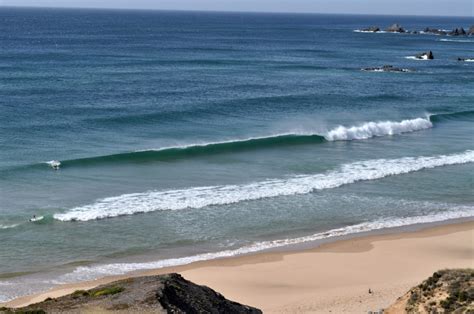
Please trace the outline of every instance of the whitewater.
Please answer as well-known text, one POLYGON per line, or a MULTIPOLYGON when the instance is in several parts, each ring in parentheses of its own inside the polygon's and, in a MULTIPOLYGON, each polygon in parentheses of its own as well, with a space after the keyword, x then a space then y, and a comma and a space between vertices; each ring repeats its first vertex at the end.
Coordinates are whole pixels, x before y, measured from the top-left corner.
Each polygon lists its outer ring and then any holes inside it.
POLYGON ((300 237, 257 242, 252 244, 235 249, 216 252, 211 252, 190 256, 160 260, 158 261, 138 263, 118 263, 90 266, 79 266, 73 271, 53 280, 52 283, 57 284, 65 284, 80 281, 86 281, 105 276, 118 275, 140 270, 155 269, 185 265, 197 262, 230 257, 284 247, 297 245, 305 243, 363 233, 385 229, 395 228, 419 224, 435 223, 449 220, 474 217, 474 207, 462 207, 455 210, 450 210, 442 213, 399 218, 395 217, 388 217, 384 219, 357 224, 300 237))
POLYGON ((330 171, 324 174, 301 175, 284 179, 274 179, 242 185, 215 186, 197 187, 186 189, 126 194, 120 196, 104 198, 92 204, 73 208, 67 212, 55 214, 54 218, 61 221, 86 221, 164 210, 180 210, 190 208, 196 209, 212 205, 223 205, 266 198, 310 193, 319 190, 330 189, 357 182, 375 180, 390 176, 405 174, 431 168, 453 165, 470 163, 474 162, 474 150, 468 150, 462 153, 447 155, 412 157, 405 157, 397 159, 380 159, 356 162, 342 165, 338 170, 330 171))

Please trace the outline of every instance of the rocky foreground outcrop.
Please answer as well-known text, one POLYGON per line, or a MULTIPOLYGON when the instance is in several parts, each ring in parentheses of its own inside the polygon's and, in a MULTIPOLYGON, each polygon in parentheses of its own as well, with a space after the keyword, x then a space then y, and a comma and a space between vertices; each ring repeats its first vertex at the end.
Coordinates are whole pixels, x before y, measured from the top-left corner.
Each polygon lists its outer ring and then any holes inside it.
POLYGON ((384 314, 407 313, 411 314, 418 313, 435 313, 439 314, 444 313, 474 313, 474 269, 459 269, 455 270, 442 270, 434 273, 431 277, 424 281, 419 285, 411 289, 403 296, 398 299, 395 304, 384 311, 384 314))
POLYGON ((223 296, 208 287, 197 285, 185 279, 178 274, 174 273, 165 275, 131 278, 118 281, 89 290, 79 290, 69 295, 53 299, 49 299, 23 308, 13 309, 0 308, 0 313, 102 313, 112 311, 126 313, 235 313, 249 313, 254 314, 263 313, 259 309, 244 305, 228 300, 223 296))

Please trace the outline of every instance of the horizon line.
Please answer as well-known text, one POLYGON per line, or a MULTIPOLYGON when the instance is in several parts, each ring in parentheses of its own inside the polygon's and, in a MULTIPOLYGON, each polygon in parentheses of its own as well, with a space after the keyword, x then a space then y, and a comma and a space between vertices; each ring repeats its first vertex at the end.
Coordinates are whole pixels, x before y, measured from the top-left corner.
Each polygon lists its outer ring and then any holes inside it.
POLYGON ((13 6, 0 4, 0 9, 5 8, 32 9, 55 9, 86 10, 102 10, 125 11, 136 11, 173 12, 220 13, 245 13, 250 14, 254 13, 267 14, 290 14, 313 15, 336 15, 377 16, 420 17, 435 17, 468 18, 473 16, 471 15, 441 15, 427 14, 423 15, 415 14, 395 14, 373 13, 364 13, 320 12, 283 11, 282 11, 238 10, 223 10, 201 9, 171 9, 145 8, 105 7, 78 7, 56 6, 45 6, 17 5, 13 6))

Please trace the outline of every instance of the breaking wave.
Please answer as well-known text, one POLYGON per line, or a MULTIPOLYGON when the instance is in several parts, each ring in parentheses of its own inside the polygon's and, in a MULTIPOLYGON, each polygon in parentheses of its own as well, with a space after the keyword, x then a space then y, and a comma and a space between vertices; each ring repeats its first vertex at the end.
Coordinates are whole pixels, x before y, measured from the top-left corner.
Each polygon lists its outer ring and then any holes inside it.
POLYGON ((387 121, 383 122, 370 122, 357 126, 349 127, 340 126, 328 132, 325 137, 328 141, 347 140, 356 140, 365 139, 382 136, 393 135, 417 131, 430 128, 433 126, 432 122, 427 118, 416 118, 418 119, 405 120, 398 122, 387 121))
POLYGON ((405 157, 397 159, 380 159, 356 162, 342 165, 339 169, 320 174, 306 175, 301 175, 283 179, 274 179, 240 185, 233 185, 198 187, 185 189, 158 191, 152 191, 141 193, 126 194, 102 199, 92 204, 73 208, 66 212, 55 214, 54 218, 61 221, 85 221, 165 210, 195 209, 213 205, 223 205, 266 198, 310 193, 319 190, 329 189, 361 181, 367 181, 379 179, 389 176, 404 174, 431 168, 474 162, 474 150, 469 150, 462 153, 427 157, 405 157))
MULTIPOLYGON (((325 142, 358 140, 376 137, 388 136, 419 131, 433 127, 433 123, 458 119, 462 120, 474 118, 474 111, 464 111, 460 112, 431 114, 426 117, 410 119, 399 121, 387 121, 367 122, 352 126, 338 126, 325 132, 317 133, 307 132, 287 133, 258 137, 203 143, 196 143, 185 145, 120 153, 108 155, 89 157, 59 161, 53 161, 63 168, 71 167, 88 166, 106 163, 122 163, 139 162, 166 161, 225 153, 243 152, 244 151, 313 144, 320 144, 325 142)), ((45 164, 51 167, 52 161, 20 167, 16 170, 43 168, 45 164)))
MULTIPOLYGON (((188 145, 145 150, 101 156, 67 160, 61 161, 61 167, 94 165, 100 163, 140 162, 177 160, 183 158, 190 158, 199 156, 233 152, 238 152, 268 148, 290 146, 313 144, 318 144, 329 141, 343 141, 365 139, 376 137, 394 135, 412 132, 430 128, 433 126, 430 118, 416 118, 399 121, 389 121, 369 122, 350 127, 340 126, 321 134, 309 133, 294 133, 280 134, 263 137, 258 137, 217 142, 192 144, 188 145)), ((46 163, 50 166, 50 161, 46 163)))

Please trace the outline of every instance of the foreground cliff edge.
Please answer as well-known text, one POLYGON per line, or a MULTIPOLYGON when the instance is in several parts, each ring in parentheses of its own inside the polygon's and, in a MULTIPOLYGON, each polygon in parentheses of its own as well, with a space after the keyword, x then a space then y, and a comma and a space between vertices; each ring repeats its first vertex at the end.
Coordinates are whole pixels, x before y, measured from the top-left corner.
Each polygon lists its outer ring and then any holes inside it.
MULTIPOLYGON (((170 274, 130 278, 113 282, 90 290, 78 290, 71 294, 54 299, 49 298, 42 302, 16 309, 0 308, 0 313, 23 313, 96 312, 158 313, 263 313, 259 309, 228 300, 220 294, 205 286, 199 286, 185 279, 177 273, 170 274)), ((395 314, 402 313, 474 313, 474 269, 453 269, 438 271, 402 296, 391 306, 385 310, 376 311, 375 313, 395 314)))
POLYGON ((452 270, 442 270, 436 272, 430 277, 417 286, 411 289, 384 312, 385 314, 407 313, 474 313, 474 269, 454 269, 452 270))
POLYGON ((16 309, 0 308, 0 313, 53 313, 66 312, 70 313, 81 312, 104 312, 111 311, 115 312, 140 313, 246 313, 257 314, 263 312, 259 309, 233 302, 208 287, 197 285, 185 279, 180 274, 172 273, 171 274, 130 278, 113 282, 90 290, 78 290, 71 294, 54 299, 49 298, 42 302, 16 309))

